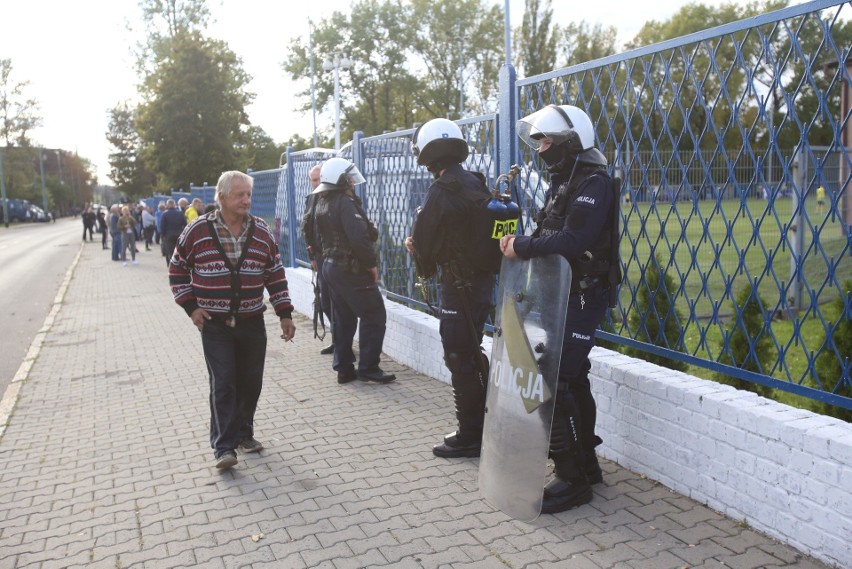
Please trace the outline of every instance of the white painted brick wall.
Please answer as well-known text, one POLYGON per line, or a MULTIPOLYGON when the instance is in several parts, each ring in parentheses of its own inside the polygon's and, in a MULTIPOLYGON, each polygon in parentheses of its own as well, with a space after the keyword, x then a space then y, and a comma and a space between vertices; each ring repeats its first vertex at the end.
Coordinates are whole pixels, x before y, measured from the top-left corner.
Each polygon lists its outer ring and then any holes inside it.
MULTIPOLYGON (((597 433, 606 441, 597 449, 600 455, 692 498, 836 567, 852 567, 852 424, 786 406, 734 388, 700 379, 597 347, 592 351, 592 384, 599 411, 597 433)), ((449 375, 445 367, 436 318, 386 300, 388 319, 384 350, 389 357, 426 375, 449 383, 449 375)), ((295 310, 311 316, 313 295, 308 269, 287 269, 295 310)), ((310 338, 313 332, 303 329, 299 337, 310 338)), ((485 350, 490 354, 490 339, 486 337, 485 350)))

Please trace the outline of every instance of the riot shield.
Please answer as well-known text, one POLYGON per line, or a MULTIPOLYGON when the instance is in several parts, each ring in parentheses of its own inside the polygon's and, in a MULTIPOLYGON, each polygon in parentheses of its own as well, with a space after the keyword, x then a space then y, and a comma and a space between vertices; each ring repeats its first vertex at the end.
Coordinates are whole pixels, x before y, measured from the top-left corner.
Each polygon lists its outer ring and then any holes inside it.
POLYGON ((489 504, 518 520, 531 521, 540 515, 558 373, 571 279, 571 270, 567 260, 557 254, 526 261, 503 259, 499 283, 479 475, 480 492, 489 504))

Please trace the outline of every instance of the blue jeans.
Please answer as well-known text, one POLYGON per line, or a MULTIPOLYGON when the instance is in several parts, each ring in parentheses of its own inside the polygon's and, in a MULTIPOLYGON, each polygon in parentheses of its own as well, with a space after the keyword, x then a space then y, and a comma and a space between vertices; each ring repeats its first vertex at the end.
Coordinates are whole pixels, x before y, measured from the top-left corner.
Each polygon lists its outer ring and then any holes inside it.
POLYGON ((122 246, 122 241, 121 234, 116 232, 117 233, 110 233, 112 240, 112 260, 117 262, 120 258, 122 246))
POLYGON ((228 327, 220 317, 205 321, 201 334, 203 350, 209 373, 211 422, 210 431, 211 446, 218 458, 224 452, 236 449, 241 440, 254 435, 253 422, 258 400, 261 392, 267 342, 267 337, 263 317, 256 317, 236 321, 236 327, 228 327))

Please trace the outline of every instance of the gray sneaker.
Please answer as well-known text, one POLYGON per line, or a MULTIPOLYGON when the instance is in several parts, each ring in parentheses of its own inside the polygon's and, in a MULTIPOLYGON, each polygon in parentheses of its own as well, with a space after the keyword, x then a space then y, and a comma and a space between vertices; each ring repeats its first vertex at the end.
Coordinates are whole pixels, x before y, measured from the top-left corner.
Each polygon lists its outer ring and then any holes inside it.
POLYGON ((258 441, 252 437, 247 437, 240 442, 238 447, 241 452, 248 453, 253 453, 258 452, 264 448, 262 443, 258 441))
POLYGON ((214 464, 215 468, 222 470, 228 469, 232 467, 237 464, 238 460, 235 451, 226 451, 220 456, 215 458, 214 464))

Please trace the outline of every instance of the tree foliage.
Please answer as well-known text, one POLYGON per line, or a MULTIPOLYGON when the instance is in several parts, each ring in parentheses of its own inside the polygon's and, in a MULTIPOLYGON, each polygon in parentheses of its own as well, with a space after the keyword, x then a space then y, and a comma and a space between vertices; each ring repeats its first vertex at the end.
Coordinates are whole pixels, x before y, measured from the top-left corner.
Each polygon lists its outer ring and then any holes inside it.
MULTIPOLYGON (((659 257, 652 257, 644 269, 644 280, 640 284, 636 293, 636 302, 628 317, 628 326, 632 338, 658 346, 681 352, 685 350, 681 330, 682 315, 671 300, 675 297, 676 289, 672 276, 660 270, 664 265, 659 257)), ((686 363, 663 356, 628 347, 624 350, 626 354, 675 370, 684 371, 689 367, 686 363)))
POLYGON ((29 146, 31 142, 28 135, 34 129, 42 124, 42 119, 39 113, 39 105, 36 99, 28 96, 26 92, 30 81, 15 81, 12 72, 13 68, 11 59, 0 59, 0 138, 5 142, 5 146, 29 146))
POLYGON ((242 141, 242 128, 250 123, 244 109, 254 97, 243 89, 250 79, 242 69, 240 60, 223 42, 205 38, 196 32, 185 32, 169 40, 169 56, 160 61, 155 75, 148 76, 143 83, 142 90, 145 101, 140 105, 136 119, 139 134, 146 146, 145 158, 158 176, 158 186, 162 188, 175 187, 188 188, 190 182, 217 178, 220 172, 238 167, 235 147, 242 141))
POLYGON ((143 155, 143 143, 136 129, 132 110, 125 102, 111 109, 107 135, 107 139, 114 149, 109 156, 110 176, 114 183, 116 190, 125 194, 132 199, 143 197, 152 193, 157 178, 145 165, 143 155))
MULTIPOLYGON (((777 355, 774 350, 772 339, 769 334, 765 308, 766 303, 750 282, 736 295, 734 313, 739 315, 733 325, 733 329, 727 333, 718 362, 729 365, 748 371, 769 375, 772 363, 777 355)), ((751 391, 768 398, 773 390, 768 387, 719 373, 713 375, 718 382, 734 386, 739 389, 751 391)))
MULTIPOLYGON (((845 294, 839 295, 831 304, 830 313, 834 319, 827 331, 829 335, 826 339, 826 349, 822 351, 816 362, 816 370, 822 384, 822 389, 847 397, 852 397, 852 368, 850 364, 852 360, 852 279, 845 282, 842 288, 845 294)), ((818 412, 852 422, 852 411, 826 404, 819 404, 818 412)))
POLYGON ((525 0, 525 10, 521 26, 514 31, 514 43, 517 53, 515 62, 519 75, 530 76, 539 74, 555 69, 558 53, 557 46, 562 37, 563 31, 559 25, 553 22, 552 0, 525 0))
MULTIPOLYGON (((314 61, 314 97, 317 108, 333 110, 334 83, 333 72, 322 72, 322 62, 345 53, 352 62, 352 66, 340 72, 341 138, 350 138, 356 129, 371 135, 406 127, 439 116, 459 117, 462 103, 465 115, 478 114, 490 103, 497 81, 501 50, 501 10, 480 0, 395 2, 391 0, 360 0, 346 13, 336 12, 313 27, 312 42, 314 61), (463 102, 459 96, 459 69, 463 70, 463 102)), ((305 38, 297 38, 291 44, 282 67, 294 81, 310 76, 310 52, 305 38)), ((309 83, 300 94, 298 112, 311 109, 309 83)))

